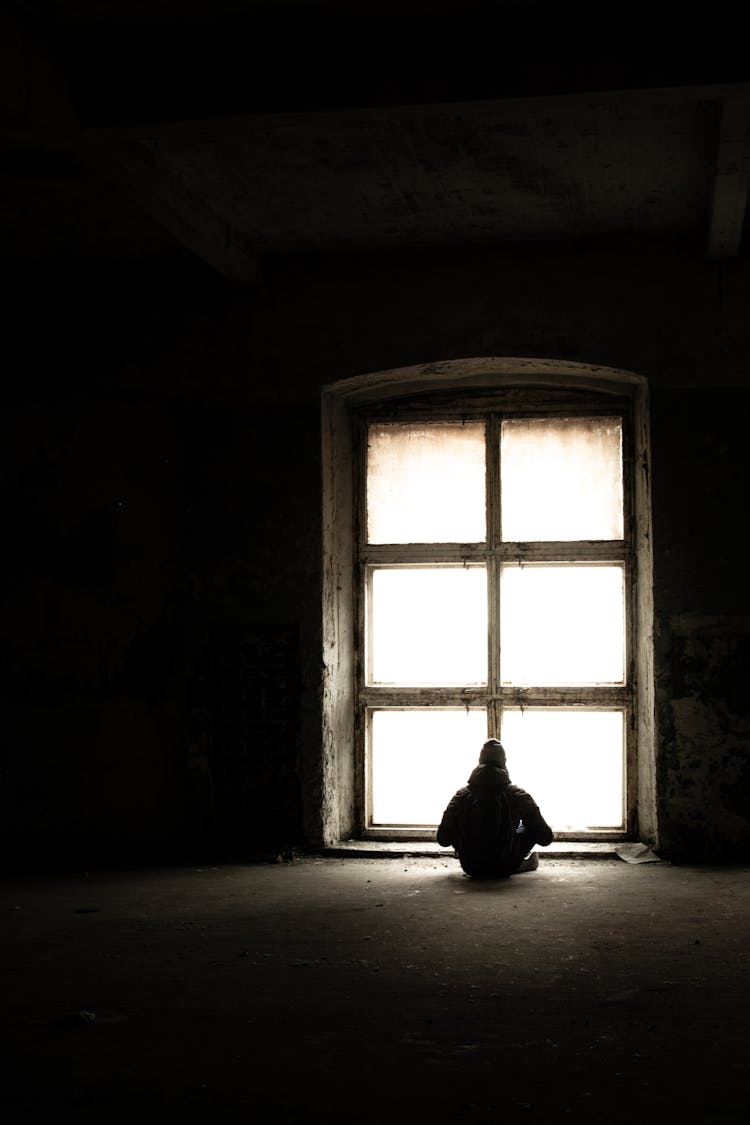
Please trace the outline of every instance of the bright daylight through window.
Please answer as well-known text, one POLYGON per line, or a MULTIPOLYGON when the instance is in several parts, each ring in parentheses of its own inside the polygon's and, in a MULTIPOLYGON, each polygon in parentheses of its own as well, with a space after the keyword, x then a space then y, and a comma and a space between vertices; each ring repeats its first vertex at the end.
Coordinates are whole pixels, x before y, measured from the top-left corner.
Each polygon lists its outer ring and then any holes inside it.
POLYGON ((632 569, 628 537, 627 418, 611 409, 607 412, 477 410, 459 419, 424 413, 382 420, 368 416, 362 428, 364 494, 360 514, 360 668, 358 696, 365 776, 365 829, 435 827, 447 799, 467 778, 486 737, 500 737, 506 748, 511 779, 533 793, 557 834, 625 832, 627 735, 633 699, 629 673, 629 586, 632 569))

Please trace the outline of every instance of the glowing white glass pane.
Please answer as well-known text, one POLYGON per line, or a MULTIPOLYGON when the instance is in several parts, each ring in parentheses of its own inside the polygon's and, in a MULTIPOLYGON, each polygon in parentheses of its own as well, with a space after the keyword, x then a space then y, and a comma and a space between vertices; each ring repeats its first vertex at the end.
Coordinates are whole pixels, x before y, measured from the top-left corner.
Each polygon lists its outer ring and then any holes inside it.
POLYGON ((487 736, 487 720, 485 711, 431 710, 375 711, 372 716, 372 824, 437 826, 448 802, 458 788, 464 785, 477 762, 480 748, 487 736))
POLYGON ((486 572, 483 567, 445 567, 441 568, 376 568, 372 574, 372 593, 369 614, 371 665, 370 682, 378 684, 448 684, 485 683, 487 676, 487 605, 486 572))
POLYGON ((624 682, 624 591, 622 566, 576 566, 505 566, 501 573, 500 641, 502 683, 517 685, 567 685, 624 682))
POLYGON ((623 799, 624 715, 621 711, 605 712, 544 710, 505 711, 502 718, 501 739, 506 751, 508 767, 512 782, 531 792, 548 824, 556 831, 575 831, 599 829, 622 829, 624 825, 623 799))
POLYGON ((502 537, 504 541, 523 541, 621 540, 623 536, 622 435, 619 418, 559 418, 503 420, 501 431, 501 509, 502 537))
POLYGON ((368 429, 367 482, 367 535, 369 543, 480 542, 485 541, 485 423, 373 424, 368 429))

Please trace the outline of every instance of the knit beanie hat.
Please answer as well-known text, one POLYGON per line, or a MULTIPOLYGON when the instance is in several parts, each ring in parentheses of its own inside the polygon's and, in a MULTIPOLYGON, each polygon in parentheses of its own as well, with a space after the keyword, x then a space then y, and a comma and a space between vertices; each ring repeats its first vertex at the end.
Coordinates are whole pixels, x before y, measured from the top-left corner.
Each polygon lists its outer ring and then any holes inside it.
POLYGON ((483 745, 479 757, 479 764, 488 764, 504 768, 506 765, 506 753, 500 741, 496 739, 489 739, 483 745))

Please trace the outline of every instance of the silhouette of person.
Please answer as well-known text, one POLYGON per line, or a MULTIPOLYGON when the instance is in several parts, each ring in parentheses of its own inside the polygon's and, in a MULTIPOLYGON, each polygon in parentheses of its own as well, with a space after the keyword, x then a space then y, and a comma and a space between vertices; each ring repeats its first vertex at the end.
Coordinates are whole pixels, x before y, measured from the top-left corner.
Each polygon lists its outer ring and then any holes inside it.
MULTIPOLYGON (((506 753, 500 741, 494 738, 486 741, 481 748, 478 765, 473 769, 467 784, 455 793, 445 810, 437 832, 437 843, 444 847, 452 846, 466 874, 476 876, 506 876, 523 871, 535 870, 538 866, 538 853, 533 850, 537 844, 547 847, 554 838, 552 830, 543 817, 537 804, 531 795, 523 789, 511 783, 506 764, 506 753), (484 856, 478 860, 475 842, 470 845, 466 823, 468 806, 475 794, 491 798, 504 797, 510 816, 510 833, 508 845, 504 855, 484 856)), ((487 840, 479 842, 486 853, 487 840)), ((490 850, 496 846, 491 842, 490 850)), ((491 825, 485 831, 492 831, 491 825)))

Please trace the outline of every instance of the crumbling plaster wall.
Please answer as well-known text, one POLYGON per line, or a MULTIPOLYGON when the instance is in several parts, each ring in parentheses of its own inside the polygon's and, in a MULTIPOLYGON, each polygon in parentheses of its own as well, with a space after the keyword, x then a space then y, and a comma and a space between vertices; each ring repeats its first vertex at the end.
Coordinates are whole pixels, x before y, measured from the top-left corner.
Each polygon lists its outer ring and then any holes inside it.
POLYGON ((656 626, 656 687, 660 734, 658 777, 663 835, 674 857, 703 857, 718 861, 750 852, 750 695, 746 687, 750 662, 750 632, 743 510, 749 482, 746 445, 750 391, 743 387, 707 387, 655 393, 652 397, 652 429, 661 439, 653 447, 656 626))
POLYGON ((659 845, 665 853, 694 859, 748 850, 747 645, 748 600, 737 536, 747 486, 743 435, 750 336, 744 317, 750 280, 744 262, 704 262, 699 248, 625 240, 566 246, 269 258, 259 287, 234 288, 202 270, 154 276, 53 278, 15 285, 13 364, 6 368, 3 499, 10 533, 2 626, 6 738, 3 768, 3 836, 18 849, 51 845, 109 852, 201 850, 215 840, 232 854, 319 843, 332 764, 320 748, 321 632, 320 392, 323 385, 369 371, 468 356, 517 355, 593 363, 637 372, 649 378, 652 409, 659 845))

